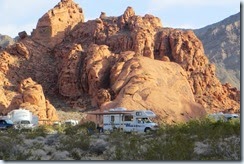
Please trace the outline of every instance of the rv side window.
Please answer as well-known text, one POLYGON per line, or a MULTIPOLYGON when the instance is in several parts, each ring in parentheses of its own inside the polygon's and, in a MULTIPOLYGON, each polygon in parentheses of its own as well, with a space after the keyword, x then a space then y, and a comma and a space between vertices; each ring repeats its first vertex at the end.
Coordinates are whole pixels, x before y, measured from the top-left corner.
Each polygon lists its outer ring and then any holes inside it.
POLYGON ((115 118, 114 120, 114 116, 111 116, 111 122, 114 122, 115 118))
POLYGON ((136 116, 141 116, 142 114, 142 112, 136 112, 136 116))
POLYGON ((125 115, 124 120, 125 121, 132 121, 133 120, 133 116, 131 115, 125 115))

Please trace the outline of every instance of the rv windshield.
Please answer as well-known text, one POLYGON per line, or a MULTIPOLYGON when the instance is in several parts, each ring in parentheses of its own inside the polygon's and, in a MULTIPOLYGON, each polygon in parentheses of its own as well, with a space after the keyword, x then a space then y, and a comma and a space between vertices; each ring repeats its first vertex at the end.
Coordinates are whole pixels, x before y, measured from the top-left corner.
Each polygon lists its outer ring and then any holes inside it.
POLYGON ((143 123, 152 123, 152 121, 148 118, 143 118, 141 119, 145 122, 143 123))

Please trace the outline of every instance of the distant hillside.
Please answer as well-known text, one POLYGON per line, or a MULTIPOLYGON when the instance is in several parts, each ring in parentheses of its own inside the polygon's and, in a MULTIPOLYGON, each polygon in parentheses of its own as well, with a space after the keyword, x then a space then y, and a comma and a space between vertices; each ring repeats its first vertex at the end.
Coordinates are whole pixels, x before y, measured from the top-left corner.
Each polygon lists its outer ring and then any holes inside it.
POLYGON ((1 47, 5 47, 9 45, 11 45, 15 42, 14 39, 9 36, 5 35, 1 35, 0 33, 0 45, 1 47))
POLYGON ((227 82, 231 84, 231 85, 240 89, 240 13, 231 16, 217 23, 198 29, 194 30, 195 33, 202 42, 204 47, 205 52, 208 57, 210 61, 216 65, 216 70, 217 76, 220 80, 222 84, 227 82))

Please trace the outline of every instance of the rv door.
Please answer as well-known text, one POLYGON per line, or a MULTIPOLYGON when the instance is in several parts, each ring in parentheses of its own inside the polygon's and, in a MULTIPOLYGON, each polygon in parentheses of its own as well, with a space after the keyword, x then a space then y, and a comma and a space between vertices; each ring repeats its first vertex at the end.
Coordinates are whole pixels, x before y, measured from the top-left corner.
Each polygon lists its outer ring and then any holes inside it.
POLYGON ((137 118, 136 121, 136 131, 139 132, 144 132, 146 125, 146 124, 142 118, 137 118))
POLYGON ((126 132, 131 132, 136 130, 136 127, 135 127, 133 115, 124 115, 123 120, 123 130, 126 132))

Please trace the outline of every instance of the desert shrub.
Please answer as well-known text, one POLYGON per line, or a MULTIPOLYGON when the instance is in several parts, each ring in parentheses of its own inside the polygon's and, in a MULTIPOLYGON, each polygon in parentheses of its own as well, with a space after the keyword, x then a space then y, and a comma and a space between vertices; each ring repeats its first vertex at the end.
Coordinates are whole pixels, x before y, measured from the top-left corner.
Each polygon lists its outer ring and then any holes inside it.
POLYGON ((238 160, 240 157, 240 143, 238 143, 238 138, 240 138, 240 121, 236 120, 226 121, 214 121, 210 119, 206 118, 207 119, 196 120, 192 120, 188 122, 169 125, 164 124, 155 134, 141 134, 141 135, 130 133, 132 134, 127 135, 124 133, 116 133, 114 132, 110 134, 109 142, 114 146, 113 152, 106 152, 111 156, 106 156, 107 159, 112 160, 200 160, 238 160), (208 148, 209 152, 204 155, 198 155, 194 154, 195 146, 195 142, 201 142, 203 141, 207 141, 208 148), (231 143, 231 139, 229 140, 224 140, 231 137, 236 135, 235 144, 231 143), (227 148, 229 151, 224 152, 227 148))
POLYGON ((78 125, 76 126, 72 126, 68 125, 70 126, 66 126, 64 130, 64 133, 67 135, 73 135, 77 134, 78 131, 80 127, 78 125))
POLYGON ((90 145, 90 139, 88 135, 84 134, 76 134, 74 135, 68 135, 62 136, 64 137, 60 139, 60 144, 61 144, 58 148, 58 149, 63 150, 70 151, 75 148, 78 148, 84 150, 88 150, 90 145))
POLYGON ((24 151, 19 150, 18 146, 21 142, 22 144, 22 138, 17 135, 16 131, 9 131, 9 133, 3 134, 0 135, 0 159, 5 160, 24 160, 31 156, 31 153, 28 151, 22 152, 24 151))
POLYGON ((65 125, 64 132, 67 135, 73 135, 82 133, 85 134, 92 134, 95 132, 96 124, 94 122, 90 121, 91 122, 86 122, 82 124, 73 126, 69 125, 65 125), (92 131, 93 133, 91 133, 92 131))
POLYGON ((144 145, 145 144, 147 140, 144 140, 144 136, 140 135, 142 134, 131 133, 127 133, 116 131, 112 133, 111 132, 109 139, 110 145, 114 146, 114 150, 115 151, 111 152, 108 150, 105 154, 106 158, 110 160, 135 160, 133 159, 142 160, 143 158, 143 150, 142 145, 144 145), (114 153, 112 156, 111 153, 114 153))
POLYGON ((208 138, 213 139, 217 139, 221 137, 227 137, 233 135, 240 135, 240 121, 236 120, 226 121, 219 120, 221 121, 214 121, 210 119, 206 118, 205 119, 197 120, 191 120, 188 122, 184 123, 180 123, 172 125, 165 125, 159 129, 158 134, 160 135, 165 134, 169 134, 171 135, 180 133, 180 134, 189 136, 190 137, 195 136, 200 140, 206 139, 208 138))
POLYGON ((39 136, 45 137, 47 134, 54 131, 53 127, 50 125, 41 125, 39 126, 32 131, 31 131, 27 133, 26 134, 26 138, 29 139, 33 139, 39 136))
POLYGON ((198 150, 200 149, 200 151, 194 151, 194 159, 197 160, 241 160, 241 149, 240 136, 234 136, 233 134, 233 136, 225 138, 220 138, 217 140, 205 140, 201 142, 198 142, 195 147, 198 150))
POLYGON ((81 123, 81 127, 87 128, 88 130, 88 128, 94 130, 95 130, 96 126, 95 122, 91 121, 87 121, 89 122, 86 122, 82 124, 81 123))
POLYGON ((61 133, 61 134, 65 133, 66 126, 62 124, 63 125, 53 125, 53 129, 57 131, 57 133, 61 133))

